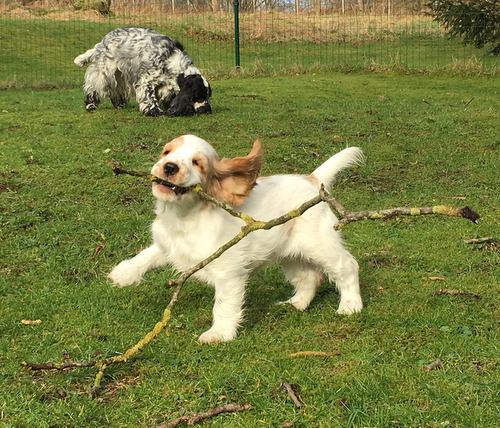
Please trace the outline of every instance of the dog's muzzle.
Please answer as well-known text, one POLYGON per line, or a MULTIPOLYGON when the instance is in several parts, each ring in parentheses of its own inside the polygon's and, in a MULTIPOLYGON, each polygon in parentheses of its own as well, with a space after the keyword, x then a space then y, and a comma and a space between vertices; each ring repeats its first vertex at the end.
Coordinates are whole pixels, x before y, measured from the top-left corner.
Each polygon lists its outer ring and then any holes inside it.
POLYGON ((161 178, 154 175, 150 175, 150 180, 155 183, 160 184, 171 189, 177 195, 184 194, 191 190, 193 186, 187 187, 185 187, 179 186, 167 180, 161 178))
POLYGON ((207 101, 205 101, 200 103, 196 102, 195 101, 194 106, 196 114, 207 114, 212 113, 212 111, 210 103, 207 101))

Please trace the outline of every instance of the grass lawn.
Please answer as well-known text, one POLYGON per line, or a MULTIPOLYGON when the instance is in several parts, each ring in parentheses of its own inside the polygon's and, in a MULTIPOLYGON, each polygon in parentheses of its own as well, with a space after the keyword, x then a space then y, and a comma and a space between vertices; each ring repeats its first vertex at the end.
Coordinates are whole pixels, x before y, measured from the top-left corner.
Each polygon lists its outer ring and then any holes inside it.
POLYGON ((279 427, 288 422, 298 427, 496 427, 500 418, 499 325, 499 248, 467 246, 462 240, 480 236, 499 236, 499 153, 498 114, 500 103, 498 82, 492 79, 413 76, 319 74, 306 76, 212 81, 214 115, 188 118, 143 118, 135 106, 115 111, 108 102, 92 115, 84 111, 81 90, 3 91, 0 107, 0 427, 151 427, 187 412, 201 411, 225 402, 251 402, 252 411, 209 419, 207 427, 279 427), (90 369, 61 373, 30 373, 20 368, 21 361, 59 361, 65 357, 78 360, 119 353, 140 338, 159 319, 172 291, 163 286, 172 271, 150 273, 140 286, 123 289, 112 288, 105 277, 113 265, 148 245, 153 202, 148 184, 131 177, 113 177, 108 163, 115 158, 131 168, 148 170, 165 142, 182 133, 194 133, 210 141, 223 157, 247 154, 255 137, 261 137, 265 150, 264 173, 307 173, 345 145, 361 146, 367 155, 366 164, 341 175, 332 193, 352 210, 431 204, 469 205, 483 215, 479 225, 455 218, 424 217, 353 223, 344 229, 345 240, 359 262, 365 310, 351 318, 335 315, 338 299, 333 285, 325 283, 310 308, 303 313, 275 304, 292 293, 278 267, 271 266, 255 272, 249 284, 244 324, 236 341, 214 346, 200 346, 195 338, 210 326, 213 290, 192 280, 187 283, 175 308, 171 328, 134 360, 109 370, 101 400, 90 400, 86 394, 96 372, 90 369), (282 380, 299 386, 305 406, 298 411, 280 386, 282 380), (479 294, 480 298, 435 295, 437 290, 445 287, 479 294), (289 358, 289 354, 300 351, 333 352, 331 357, 289 358), (426 371, 422 368, 438 358, 444 363, 441 370, 426 371), (37 326, 20 325, 22 319, 43 321, 37 326))

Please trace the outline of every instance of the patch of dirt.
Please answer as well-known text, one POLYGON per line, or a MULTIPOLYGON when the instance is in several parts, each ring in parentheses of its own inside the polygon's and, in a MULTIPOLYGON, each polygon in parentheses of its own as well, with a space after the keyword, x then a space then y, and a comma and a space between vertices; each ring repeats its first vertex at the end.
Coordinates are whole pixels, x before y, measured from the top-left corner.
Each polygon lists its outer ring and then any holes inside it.
POLYGON ((95 401, 102 402, 108 402, 115 398, 116 395, 121 391, 126 389, 131 386, 138 384, 140 380, 140 375, 136 372, 128 376, 120 377, 109 383, 105 387, 105 388, 95 401))
POLYGON ((398 257, 382 250, 381 252, 371 253, 365 253, 365 260, 367 261, 368 265, 377 268, 388 266, 392 266, 396 265, 398 261, 398 257))

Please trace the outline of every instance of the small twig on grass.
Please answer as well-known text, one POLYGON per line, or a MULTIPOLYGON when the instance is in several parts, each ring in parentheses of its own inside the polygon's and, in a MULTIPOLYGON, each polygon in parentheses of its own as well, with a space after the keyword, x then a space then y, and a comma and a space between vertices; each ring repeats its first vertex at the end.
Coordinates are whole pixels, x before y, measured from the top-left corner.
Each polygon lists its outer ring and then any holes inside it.
POLYGON ((283 387, 284 387, 287 392, 289 397, 290 397, 294 404, 297 408, 301 408, 303 404, 303 401, 297 391, 298 386, 296 385, 292 385, 285 381, 281 383, 283 387))
POLYGON ((471 297, 476 299, 480 299, 480 295, 475 293, 463 290, 451 289, 446 288, 442 288, 435 292, 436 295, 463 296, 468 297, 471 297))
POLYGON ((483 237, 481 238, 475 238, 464 240, 464 243, 469 244, 480 244, 478 245, 486 244, 500 245, 500 240, 494 237, 483 237))
POLYGON ((26 368, 34 371, 47 370, 52 370, 61 371, 68 370, 76 368, 80 368, 91 367, 95 366, 97 362, 96 360, 92 360, 88 361, 65 361, 61 363, 54 363, 52 362, 42 363, 22 362, 21 365, 26 368))
POLYGON ((332 352, 314 351, 300 351, 293 353, 289 354, 289 358, 308 357, 312 356, 317 357, 328 357, 340 355, 339 351, 332 352))
POLYGON ((441 369, 443 368, 443 364, 441 360, 440 359, 436 359, 436 360, 422 367, 424 371, 429 371, 441 369))
POLYGON ((216 416, 223 413, 231 413, 240 412, 248 410, 253 407, 248 403, 242 404, 232 403, 229 404, 218 406, 207 411, 198 413, 194 413, 190 415, 186 415, 173 420, 165 424, 160 425, 155 428, 174 428, 183 423, 185 423, 190 426, 195 424, 206 419, 216 416))

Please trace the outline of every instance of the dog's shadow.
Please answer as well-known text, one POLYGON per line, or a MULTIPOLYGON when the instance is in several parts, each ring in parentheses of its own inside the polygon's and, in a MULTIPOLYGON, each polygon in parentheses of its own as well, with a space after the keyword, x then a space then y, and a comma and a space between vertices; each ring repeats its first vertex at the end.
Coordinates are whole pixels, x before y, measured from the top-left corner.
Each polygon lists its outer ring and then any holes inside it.
POLYGON ((287 300, 293 291, 291 286, 286 280, 281 269, 276 264, 258 269, 252 273, 246 290, 245 303, 245 323, 247 328, 253 328, 263 320, 270 311, 279 310, 278 306, 279 302, 287 300))
MULTIPOLYGON (((252 329, 261 323, 266 323, 270 317, 275 320, 277 317, 286 316, 288 313, 297 311, 291 304, 279 304, 291 298, 294 291, 293 287, 286 279, 281 268, 277 265, 271 265, 259 269, 252 273, 249 283, 246 290, 245 303, 245 327, 252 329)), ((333 290, 328 281, 324 281, 311 304, 312 307, 317 304, 332 294, 333 290)))

